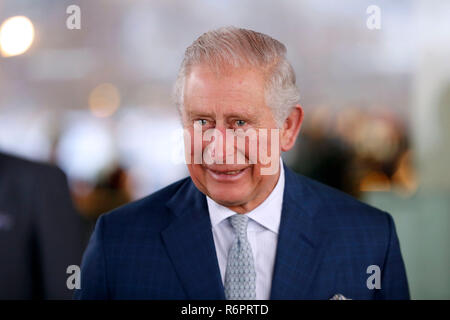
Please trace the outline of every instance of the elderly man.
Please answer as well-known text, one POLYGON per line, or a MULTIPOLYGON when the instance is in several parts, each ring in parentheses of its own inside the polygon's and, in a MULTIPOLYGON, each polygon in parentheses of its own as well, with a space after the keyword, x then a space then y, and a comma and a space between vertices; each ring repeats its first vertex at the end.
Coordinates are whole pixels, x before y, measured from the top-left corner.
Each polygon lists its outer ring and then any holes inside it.
POLYGON ((286 57, 286 48, 282 43, 266 35, 249 30, 230 27, 208 32, 199 37, 186 51, 175 87, 175 95, 185 131, 186 162, 191 176, 138 201, 101 216, 84 256, 81 275, 81 289, 76 291, 75 297, 81 299, 328 299, 409 299, 409 294, 405 272, 393 220, 388 214, 364 204, 338 191, 290 171, 280 160, 280 152, 289 150, 294 146, 303 118, 294 72, 286 57))

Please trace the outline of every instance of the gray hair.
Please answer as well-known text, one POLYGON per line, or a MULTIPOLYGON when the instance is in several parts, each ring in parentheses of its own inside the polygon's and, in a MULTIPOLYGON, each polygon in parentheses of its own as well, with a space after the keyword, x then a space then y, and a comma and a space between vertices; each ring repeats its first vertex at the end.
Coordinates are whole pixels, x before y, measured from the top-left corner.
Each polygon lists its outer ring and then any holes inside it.
POLYGON ((184 58, 180 68, 174 89, 174 100, 180 111, 183 106, 185 81, 192 65, 207 64, 218 73, 223 72, 230 66, 236 68, 248 66, 260 68, 266 76, 265 95, 266 103, 271 109, 277 125, 281 127, 295 105, 299 103, 300 95, 297 87, 294 70, 286 58, 286 47, 280 42, 267 35, 250 30, 233 27, 223 27, 203 34, 186 49, 184 58))

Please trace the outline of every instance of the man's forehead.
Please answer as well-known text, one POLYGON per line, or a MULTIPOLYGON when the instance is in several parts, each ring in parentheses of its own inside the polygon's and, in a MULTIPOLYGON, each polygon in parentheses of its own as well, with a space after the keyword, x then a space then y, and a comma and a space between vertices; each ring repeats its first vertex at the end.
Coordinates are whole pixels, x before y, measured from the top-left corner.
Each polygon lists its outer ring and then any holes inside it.
POLYGON ((223 73, 218 73, 214 71, 206 66, 199 65, 191 68, 186 78, 185 87, 186 91, 192 94, 202 96, 208 96, 211 94, 219 94, 223 92, 243 95, 241 96, 263 93, 265 84, 263 73, 259 70, 254 68, 236 68, 223 73), (193 92, 189 92, 191 88, 193 92))
POLYGON ((189 75, 186 81, 184 96, 185 108, 193 111, 196 110, 200 111, 213 110, 222 112, 226 111, 235 112, 251 109, 265 104, 264 95, 264 85, 258 75, 246 73, 235 73, 219 78, 216 75, 200 70, 189 75))

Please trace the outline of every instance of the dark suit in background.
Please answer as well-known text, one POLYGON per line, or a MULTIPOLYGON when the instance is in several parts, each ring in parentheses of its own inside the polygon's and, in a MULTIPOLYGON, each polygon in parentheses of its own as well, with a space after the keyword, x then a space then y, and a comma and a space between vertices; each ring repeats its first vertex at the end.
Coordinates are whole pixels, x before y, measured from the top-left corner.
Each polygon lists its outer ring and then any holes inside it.
POLYGON ((70 299, 73 292, 67 288, 66 283, 67 276, 66 270, 69 265, 79 265, 85 245, 87 234, 87 226, 80 216, 73 207, 64 173, 59 169, 49 165, 32 162, 0 153, 0 299, 70 299))

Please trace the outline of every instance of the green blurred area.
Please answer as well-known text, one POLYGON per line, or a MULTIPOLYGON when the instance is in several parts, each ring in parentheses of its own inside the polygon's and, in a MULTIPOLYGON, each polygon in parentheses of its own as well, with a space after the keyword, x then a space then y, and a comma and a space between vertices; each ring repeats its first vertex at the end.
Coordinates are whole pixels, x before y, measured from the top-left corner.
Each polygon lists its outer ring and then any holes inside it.
POLYGON ((419 191, 411 198, 401 198, 393 193, 379 192, 366 193, 363 198, 368 203, 390 213, 394 219, 406 268, 412 299, 450 299, 450 199, 448 194, 439 194, 427 193, 419 191))

